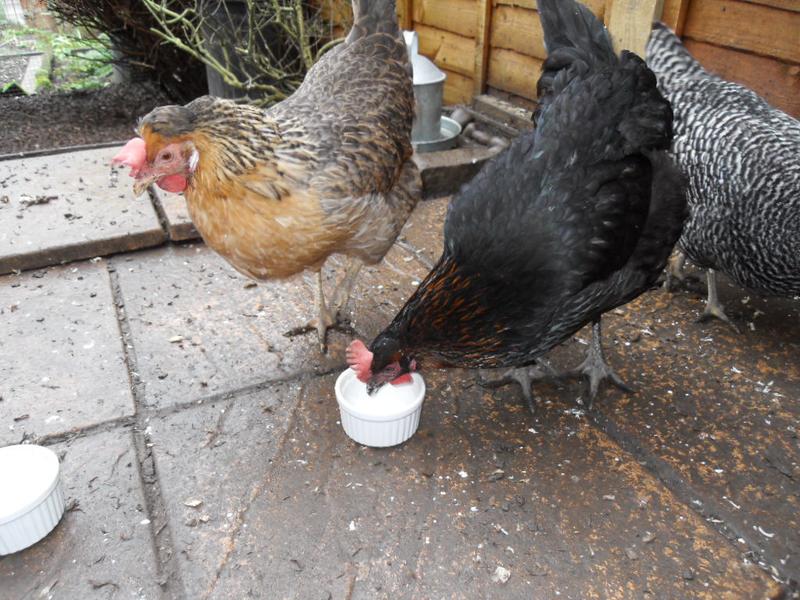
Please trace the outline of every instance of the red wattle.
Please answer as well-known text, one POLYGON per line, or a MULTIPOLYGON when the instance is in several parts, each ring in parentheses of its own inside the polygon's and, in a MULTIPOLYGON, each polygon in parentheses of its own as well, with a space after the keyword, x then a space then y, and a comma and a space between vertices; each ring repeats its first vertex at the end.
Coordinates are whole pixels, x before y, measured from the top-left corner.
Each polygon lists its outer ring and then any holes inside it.
POLYGON ((410 373, 405 373, 391 381, 391 385, 399 385, 412 383, 413 379, 410 373))
POLYGON ((157 185, 162 189, 169 192, 176 193, 183 192, 186 188, 188 184, 186 177, 177 174, 175 175, 166 176, 157 180, 157 185))

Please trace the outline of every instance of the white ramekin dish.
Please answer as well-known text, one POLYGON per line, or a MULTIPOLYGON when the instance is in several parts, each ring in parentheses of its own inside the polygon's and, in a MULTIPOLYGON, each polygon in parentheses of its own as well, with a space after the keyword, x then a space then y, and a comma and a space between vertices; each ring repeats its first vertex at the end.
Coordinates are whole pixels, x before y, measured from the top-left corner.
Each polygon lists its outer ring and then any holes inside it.
POLYGON ((412 379, 410 383, 396 385, 388 384, 382 386, 373 397, 367 394, 366 384, 358 380, 354 371, 348 367, 337 379, 335 386, 335 393, 339 405, 342 425, 346 434, 357 443, 372 447, 387 447, 400 444, 409 439, 417 430, 426 389, 423 378, 417 373, 412 373, 412 379))
POLYGON ((0 555, 10 554, 31 546, 43 538, 54 529, 63 515, 65 508, 65 501, 60 480, 60 464, 57 455, 50 449, 35 445, 15 445, 0 448, 0 555))

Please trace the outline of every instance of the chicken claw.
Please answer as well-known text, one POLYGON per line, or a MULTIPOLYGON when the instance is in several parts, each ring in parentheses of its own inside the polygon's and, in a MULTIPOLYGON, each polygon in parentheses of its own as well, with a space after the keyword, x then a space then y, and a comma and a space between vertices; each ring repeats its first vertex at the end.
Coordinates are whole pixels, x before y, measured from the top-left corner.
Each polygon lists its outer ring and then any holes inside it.
POLYGON ((515 382, 520 385, 527 406, 531 414, 535 415, 541 399, 532 392, 532 383, 539 380, 554 379, 559 377, 558 373, 552 368, 548 362, 542 359, 538 359, 533 365, 523 367, 507 369, 496 376, 486 376, 496 370, 481 369, 479 373, 479 385, 488 388, 497 388, 515 382))
POLYGON ((318 316, 302 326, 294 328, 284 333, 284 337, 294 337, 317 331, 321 354, 327 353, 327 330, 333 329, 352 334, 355 333, 350 323, 340 319, 340 313, 349 299, 349 295, 361 266, 361 262, 353 261, 348 266, 347 272, 343 281, 337 288, 335 304, 333 309, 329 308, 324 298, 322 272, 317 270, 317 284, 315 288, 315 302, 318 312, 318 316), (339 300, 341 290, 344 289, 344 300, 339 300))
POLYGON ((589 400, 584 403, 587 409, 591 408, 596 397, 602 381, 607 380, 620 389, 628 393, 634 393, 634 389, 626 384, 612 368, 606 363, 602 346, 602 334, 600 320, 593 322, 592 337, 585 359, 578 367, 563 374, 563 378, 579 377, 588 379, 589 400))

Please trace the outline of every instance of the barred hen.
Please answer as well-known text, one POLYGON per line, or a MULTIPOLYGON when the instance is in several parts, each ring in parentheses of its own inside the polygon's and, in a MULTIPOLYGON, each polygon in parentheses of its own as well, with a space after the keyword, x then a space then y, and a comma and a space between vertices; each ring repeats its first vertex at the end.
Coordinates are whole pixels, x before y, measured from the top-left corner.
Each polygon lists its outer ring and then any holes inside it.
MULTIPOLYGON (((679 39, 664 24, 655 24, 647 49, 648 64, 658 77, 660 89, 671 102, 675 113, 675 136, 672 149, 675 158, 688 179, 688 205, 691 213, 677 246, 697 266, 707 269, 708 300, 701 321, 715 316, 731 324, 717 298, 715 270, 723 272, 741 286, 762 294, 791 296, 800 294, 800 122, 770 105, 751 90, 707 72, 686 50, 679 39)), ((671 275, 678 276, 683 259, 679 257, 671 266, 671 275)))
MULTIPOLYGON (((637 297, 655 283, 679 235, 685 215, 685 197, 681 176, 664 151, 671 142, 672 113, 668 102, 658 92, 654 75, 640 58, 627 51, 616 57, 607 31, 588 9, 572 0, 538 0, 548 55, 540 81, 536 130, 521 134, 504 153, 487 164, 451 201, 444 225, 444 250, 436 265, 385 330, 367 348, 357 339, 348 348, 348 361, 371 391, 419 366, 486 367, 514 367, 521 383, 538 358, 589 323, 595 323, 594 340, 580 372, 589 377, 591 401, 602 378, 620 381, 604 362, 599 334, 601 314, 637 297)), ((530 409, 536 407, 528 384, 522 388, 530 409)))
POLYGON ((289 277, 308 269, 317 272, 317 319, 308 326, 318 332, 321 349, 325 349, 326 332, 346 303, 362 263, 372 264, 381 260, 394 242, 421 194, 421 178, 412 158, 410 135, 414 108, 410 61, 396 18, 394 0, 353 0, 354 24, 345 41, 327 53, 309 71, 302 85, 288 98, 266 110, 206 96, 185 105, 157 107, 140 121, 139 138, 132 139, 114 161, 131 166, 137 196, 154 182, 166 190, 184 193, 192 220, 207 244, 243 274, 258 280, 289 277), (320 271, 327 258, 336 252, 349 256, 347 271, 330 304, 325 302, 320 271))

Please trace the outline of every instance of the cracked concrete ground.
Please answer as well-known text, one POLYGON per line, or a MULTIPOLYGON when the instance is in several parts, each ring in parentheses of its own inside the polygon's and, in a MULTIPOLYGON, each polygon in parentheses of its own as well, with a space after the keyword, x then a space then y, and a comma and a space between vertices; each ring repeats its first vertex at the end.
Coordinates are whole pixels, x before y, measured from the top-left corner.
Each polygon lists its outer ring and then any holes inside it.
MULTIPOLYGON (((794 595, 800 574, 800 301, 756 298, 725 283, 720 296, 744 331, 738 336, 721 323, 695 324, 703 302, 701 289, 691 284, 671 295, 656 289, 605 318, 607 355, 612 365, 638 391, 629 395, 606 388, 592 412, 578 411, 579 383, 537 386, 544 403, 536 418, 527 412, 517 388, 483 389, 472 371, 425 372, 429 390, 418 433, 402 446, 377 451, 349 441, 340 427, 332 383, 344 364, 345 334, 333 333, 328 356, 320 356, 314 337, 286 338, 281 333, 307 319, 312 295, 305 280, 252 285, 196 240, 127 251, 121 246, 113 256, 3 276, 0 286, 0 445, 30 441, 50 446, 60 455, 70 509, 51 535, 27 550, 0 559, 0 598, 293 598, 302 599, 417 598, 779 598, 794 595)), ((359 337, 370 338, 388 322, 439 253, 446 198, 422 202, 385 262, 362 273, 349 314, 359 337)), ((550 356, 558 369, 579 363, 589 335, 585 330, 550 356)), ((151 210, 168 234, 168 210, 139 201, 137 218, 151 210)), ((330 283, 341 265, 336 263, 325 273, 330 283)), ((59 210, 44 204, 27 210, 59 210)))

